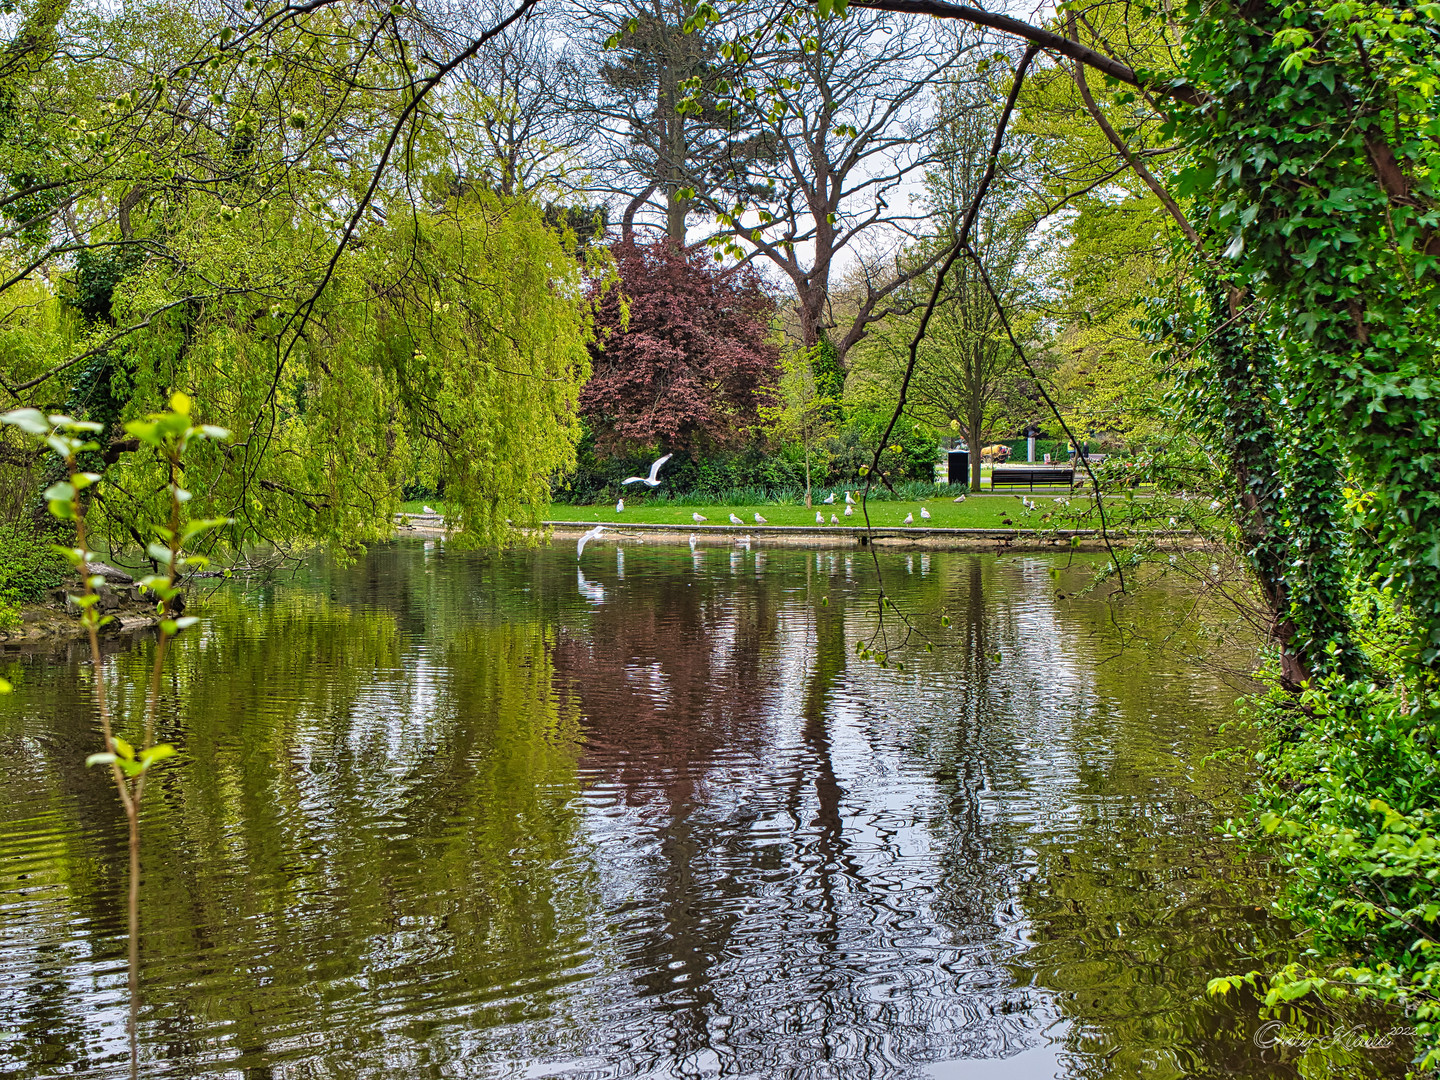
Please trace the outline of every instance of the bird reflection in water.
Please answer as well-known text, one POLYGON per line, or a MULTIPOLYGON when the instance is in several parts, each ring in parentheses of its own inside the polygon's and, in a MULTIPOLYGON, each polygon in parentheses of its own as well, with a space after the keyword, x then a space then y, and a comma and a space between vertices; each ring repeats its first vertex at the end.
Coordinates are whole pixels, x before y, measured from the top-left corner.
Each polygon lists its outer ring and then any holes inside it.
POLYGON ((577 581, 579 594, 592 604, 599 604, 604 602, 605 596, 605 588, 597 582, 591 582, 585 577, 583 570, 577 569, 577 581))

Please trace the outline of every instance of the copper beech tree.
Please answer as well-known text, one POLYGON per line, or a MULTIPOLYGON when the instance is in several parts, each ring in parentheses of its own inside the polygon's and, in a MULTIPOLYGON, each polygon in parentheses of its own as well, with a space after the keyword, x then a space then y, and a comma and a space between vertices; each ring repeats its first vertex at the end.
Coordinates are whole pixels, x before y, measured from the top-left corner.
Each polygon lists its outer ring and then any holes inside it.
POLYGON ((757 419, 764 390, 776 384, 780 371, 778 346, 768 340, 776 305, 753 268, 718 266, 705 249, 683 249, 668 238, 650 242, 621 240, 612 246, 621 286, 598 297, 591 377, 580 395, 580 409, 595 434, 597 448, 604 454, 657 446, 688 453, 736 445, 757 419))

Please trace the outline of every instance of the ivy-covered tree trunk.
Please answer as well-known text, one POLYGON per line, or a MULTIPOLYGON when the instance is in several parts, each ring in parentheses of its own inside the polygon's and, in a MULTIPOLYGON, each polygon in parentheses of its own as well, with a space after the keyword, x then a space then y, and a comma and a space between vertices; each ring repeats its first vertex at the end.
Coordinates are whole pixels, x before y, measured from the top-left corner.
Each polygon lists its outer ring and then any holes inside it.
POLYGON ((1291 620, 1295 628, 1295 642, 1304 655, 1304 666, 1314 673, 1340 673, 1353 678, 1364 671, 1363 658, 1353 639, 1348 609, 1347 577, 1351 564, 1349 531, 1343 525, 1342 474, 1335 447, 1322 439, 1317 439, 1292 398, 1282 400, 1278 428, 1283 438, 1277 454, 1281 477, 1280 504, 1284 525, 1291 620))
POLYGON ((814 346, 812 368, 817 396, 829 401, 825 420, 837 420, 841 411, 840 406, 844 391, 845 373, 836 350, 828 335, 822 330, 817 330, 817 340, 814 346))
POLYGON ((1281 678, 1287 689, 1298 690, 1317 674, 1335 671, 1356 676, 1363 666, 1353 642, 1345 597, 1349 541, 1340 519, 1340 466, 1333 448, 1317 438, 1285 384, 1289 366, 1277 362, 1272 335, 1240 307, 1238 294, 1213 281, 1207 291, 1211 326, 1206 340, 1204 378, 1193 401, 1198 412, 1206 418, 1229 460, 1239 541, 1252 566, 1281 657, 1281 678))
POLYGON ((1235 499, 1234 517, 1242 548, 1248 556, 1271 624, 1272 636, 1280 651, 1282 682, 1293 690, 1309 680, 1309 671, 1297 647, 1295 624, 1291 617, 1291 593, 1287 579, 1285 541, 1277 530, 1278 489, 1277 470, 1278 437, 1271 421, 1267 373, 1257 361, 1256 344, 1246 322, 1236 317, 1222 287, 1215 283, 1208 291, 1212 327, 1207 347, 1207 378, 1200 389, 1199 408, 1217 427, 1220 440, 1229 459, 1235 499))
MULTIPOLYGON (((1298 425, 1352 468, 1380 572, 1409 604, 1416 622, 1410 662, 1432 682, 1440 653, 1440 341, 1440 139, 1440 38, 1435 33, 1435 5, 1394 2, 1317 7, 1254 1, 1211 5, 1188 28, 1186 66, 1199 106, 1177 111, 1177 119, 1192 148, 1193 164, 1182 176, 1187 193, 1209 210, 1210 226, 1221 233, 1241 284, 1285 313, 1287 379, 1298 425)), ((1305 485, 1329 481, 1309 474, 1305 485)), ((1296 459, 1297 477, 1309 467, 1296 459)))

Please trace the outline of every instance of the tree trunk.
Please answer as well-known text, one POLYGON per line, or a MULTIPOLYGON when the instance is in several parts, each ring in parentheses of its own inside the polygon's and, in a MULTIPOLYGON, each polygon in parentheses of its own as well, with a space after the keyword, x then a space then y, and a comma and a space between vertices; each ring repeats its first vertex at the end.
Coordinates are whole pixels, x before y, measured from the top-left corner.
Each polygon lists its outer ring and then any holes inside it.
POLYGON ((972 417, 965 433, 967 444, 969 448, 969 462, 971 481, 970 486, 971 492, 981 492, 981 453, 983 438, 982 421, 972 417))
POLYGON ((684 247, 686 240, 686 221, 688 201, 679 196, 680 189, 685 186, 684 164, 686 160, 685 117, 678 112, 678 95, 674 80, 677 76, 672 74, 662 80, 662 100, 665 111, 666 160, 660 163, 665 180, 666 210, 666 233, 678 247, 684 247))

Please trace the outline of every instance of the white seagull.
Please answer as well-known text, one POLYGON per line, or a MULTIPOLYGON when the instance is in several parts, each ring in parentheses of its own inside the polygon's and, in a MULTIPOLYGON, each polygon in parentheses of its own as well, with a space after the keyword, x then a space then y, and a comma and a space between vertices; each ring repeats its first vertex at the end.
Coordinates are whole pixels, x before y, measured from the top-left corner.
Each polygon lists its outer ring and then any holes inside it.
POLYGON ((627 485, 638 482, 643 483, 652 489, 662 483, 657 477, 660 469, 674 454, 668 453, 652 463, 647 477, 633 476, 623 480, 622 484, 627 485))
POLYGON ((692 521, 696 523, 704 522, 708 520, 706 517, 696 512, 692 512, 692 521))
POLYGON ((432 514, 435 512, 431 506, 427 505, 423 505, 423 512, 427 514, 432 514))
POLYGON ((618 513, 623 512, 624 508, 624 502, 623 498, 618 500, 615 508, 615 512, 618 513))
POLYGON ((755 512, 754 517, 756 524, 766 524, 768 523, 767 519, 762 516, 759 512, 755 512))
POLYGON ((913 514, 908 512, 905 518, 901 524, 908 525, 913 524, 913 514))
POLYGON ((729 515, 729 521, 735 525, 743 525, 745 522, 732 512, 729 515))
MULTIPOLYGON (((830 524, 835 525, 839 524, 839 519, 836 515, 832 513, 830 520, 830 524)), ((849 508, 847 508, 847 513, 849 512, 849 508)))
POLYGON ((831 492, 824 501, 825 504, 834 504, 836 496, 834 492, 831 492))
POLYGON ((816 524, 824 524, 824 517, 823 512, 816 510, 816 524))
POLYGON ((966 501, 966 496, 963 494, 952 500, 955 503, 960 503, 966 501))
POLYGON ((854 511, 853 506, 847 505, 844 512, 846 517, 853 516, 854 511))
POLYGON ((851 492, 847 490, 844 494, 846 504, 853 504, 854 500, 853 500, 851 492))
POLYGON ((922 507, 920 513, 922 519, 927 521, 931 519, 931 516, 927 508, 922 507))
POLYGON ((579 539, 577 546, 577 562, 579 561, 588 542, 599 537, 602 532, 605 531, 605 526, 601 525, 583 534, 579 539))

